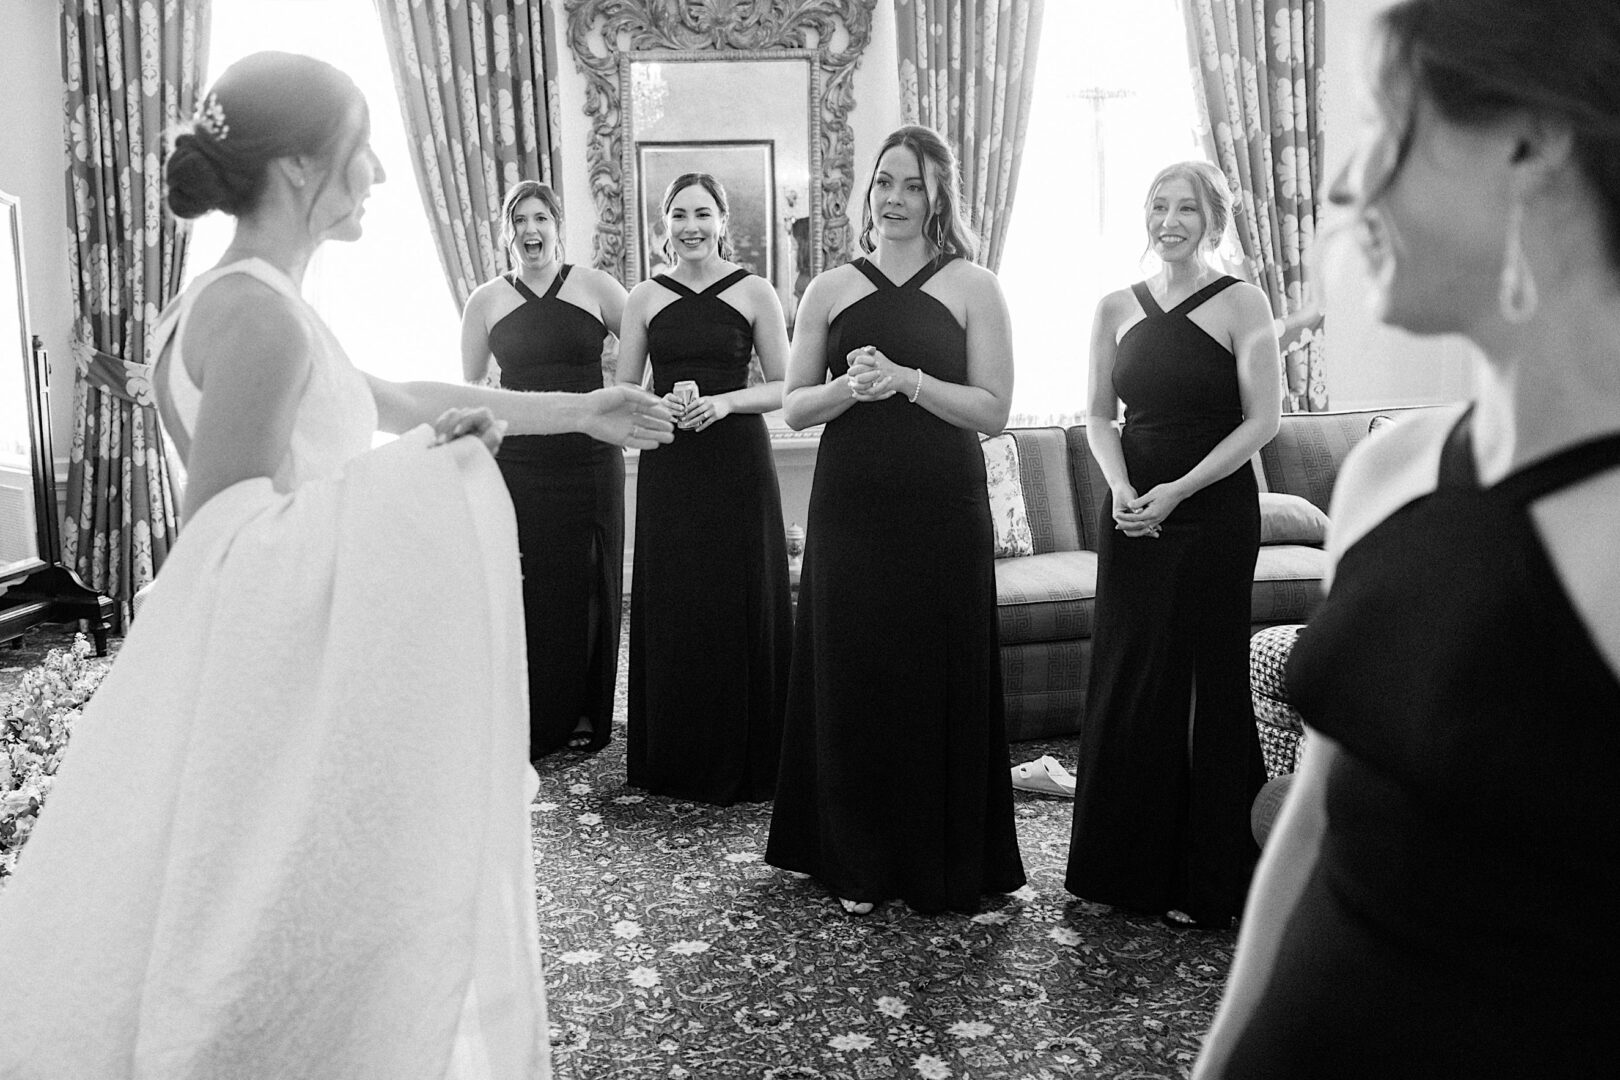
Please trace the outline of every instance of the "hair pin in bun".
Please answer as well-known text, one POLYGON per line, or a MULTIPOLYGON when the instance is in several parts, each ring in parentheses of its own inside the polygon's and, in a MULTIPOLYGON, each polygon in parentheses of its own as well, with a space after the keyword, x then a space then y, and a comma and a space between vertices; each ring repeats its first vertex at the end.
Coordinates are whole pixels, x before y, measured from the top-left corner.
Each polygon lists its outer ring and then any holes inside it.
POLYGON ((223 107, 219 101, 216 93, 210 92, 200 104, 193 122, 194 126, 207 132, 212 138, 222 141, 227 138, 230 130, 223 107))

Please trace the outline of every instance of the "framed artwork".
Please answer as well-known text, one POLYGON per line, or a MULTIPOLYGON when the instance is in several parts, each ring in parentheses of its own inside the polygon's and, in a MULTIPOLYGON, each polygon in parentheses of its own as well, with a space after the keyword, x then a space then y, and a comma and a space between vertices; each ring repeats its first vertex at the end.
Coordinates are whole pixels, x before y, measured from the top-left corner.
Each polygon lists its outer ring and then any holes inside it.
POLYGON ((641 278, 648 278, 670 268, 664 248, 667 235, 660 206, 667 185, 682 174, 697 171, 715 176, 725 191, 729 208, 727 231, 734 261, 770 281, 775 288, 793 284, 783 278, 789 269, 778 265, 774 140, 736 140, 724 141, 636 142, 638 191, 641 231, 640 258, 641 278))

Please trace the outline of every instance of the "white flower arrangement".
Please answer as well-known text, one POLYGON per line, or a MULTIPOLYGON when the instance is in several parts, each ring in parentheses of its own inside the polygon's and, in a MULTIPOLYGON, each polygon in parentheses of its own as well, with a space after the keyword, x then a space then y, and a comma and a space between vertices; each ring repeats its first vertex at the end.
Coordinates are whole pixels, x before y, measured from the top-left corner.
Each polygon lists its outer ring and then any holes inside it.
POLYGON ((23 675, 19 693, 0 708, 0 882, 13 873, 21 850, 35 825, 65 750, 75 721, 105 672, 89 664, 93 649, 84 635, 79 633, 70 647, 51 650, 41 664, 23 675))

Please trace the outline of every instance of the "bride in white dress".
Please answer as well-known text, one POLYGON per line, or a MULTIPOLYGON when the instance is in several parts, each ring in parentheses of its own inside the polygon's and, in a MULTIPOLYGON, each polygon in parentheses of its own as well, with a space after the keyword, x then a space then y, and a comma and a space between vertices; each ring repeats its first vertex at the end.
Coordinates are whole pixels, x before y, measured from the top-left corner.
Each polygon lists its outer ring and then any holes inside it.
POLYGON ((348 77, 310 57, 262 52, 233 65, 219 80, 167 164, 171 209, 187 218, 217 207, 238 218, 232 247, 164 313, 153 344, 160 415, 186 465, 185 528, 105 681, 81 718, 41 819, 0 902, 0 1078, 187 1080, 286 1077, 302 1080, 528 1080, 549 1075, 528 813, 536 776, 527 763, 527 706, 517 548, 511 503, 489 452, 502 433, 577 431, 644 450, 670 440, 669 414, 653 396, 624 386, 582 395, 520 394, 448 384, 392 384, 357 372, 298 289, 310 255, 324 239, 356 240, 366 195, 383 174, 369 146, 366 105, 348 77), (377 428, 404 436, 372 451, 377 428))

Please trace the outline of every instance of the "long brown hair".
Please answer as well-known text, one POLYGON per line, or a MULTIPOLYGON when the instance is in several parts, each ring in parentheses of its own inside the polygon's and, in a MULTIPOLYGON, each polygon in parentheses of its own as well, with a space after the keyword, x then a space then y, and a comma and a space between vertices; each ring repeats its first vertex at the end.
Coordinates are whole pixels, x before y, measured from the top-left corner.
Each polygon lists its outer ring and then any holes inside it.
POLYGON ((919 125, 908 125, 898 129, 887 137, 877 152, 862 204, 862 227, 859 239, 861 247, 868 252, 875 250, 875 227, 870 204, 871 192, 882 157, 892 148, 903 147, 914 153, 926 181, 932 175, 934 194, 930 196, 929 216, 924 225, 924 236, 942 252, 960 255, 970 260, 976 257, 978 238, 961 213, 960 179, 955 155, 942 137, 932 128, 919 125))

